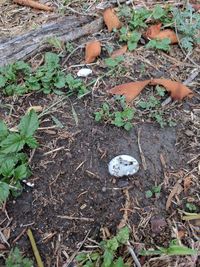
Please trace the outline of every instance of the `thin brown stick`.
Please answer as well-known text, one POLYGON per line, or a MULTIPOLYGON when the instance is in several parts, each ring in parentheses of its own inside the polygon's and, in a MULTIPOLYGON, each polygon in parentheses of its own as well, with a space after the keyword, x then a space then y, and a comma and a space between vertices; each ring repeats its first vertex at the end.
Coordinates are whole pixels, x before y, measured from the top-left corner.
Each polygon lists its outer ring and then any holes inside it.
POLYGON ((54 9, 55 8, 42 4, 32 0, 13 0, 13 2, 20 5, 27 6, 33 8, 42 10, 47 11, 53 11, 54 9))

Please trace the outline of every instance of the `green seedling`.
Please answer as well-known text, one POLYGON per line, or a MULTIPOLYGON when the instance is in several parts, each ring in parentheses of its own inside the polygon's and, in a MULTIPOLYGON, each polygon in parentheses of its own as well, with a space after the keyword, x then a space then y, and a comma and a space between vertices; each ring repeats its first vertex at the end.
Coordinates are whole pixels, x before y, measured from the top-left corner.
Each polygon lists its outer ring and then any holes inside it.
POLYGON ((62 42, 59 38, 55 37, 51 37, 47 39, 48 44, 50 45, 59 51, 63 51, 63 49, 64 51, 62 42))
POLYGON ((61 69, 60 60, 58 55, 54 53, 48 52, 45 55, 44 64, 38 68, 35 72, 32 72, 30 66, 22 61, 17 62, 4 68, 0 68, 0 87, 6 95, 22 95, 29 92, 34 91, 41 91, 46 94, 53 93, 59 95, 66 94, 63 90, 64 88, 68 89, 68 94, 72 94, 75 93, 81 96, 88 92, 85 86, 80 79, 76 79, 70 74, 66 75, 61 69))
POLYGON ((161 185, 157 186, 152 187, 152 189, 151 190, 147 190, 145 193, 146 198, 150 198, 154 196, 157 198, 161 197, 160 196, 161 190, 161 185))
POLYGON ((124 61, 125 59, 123 56, 119 56, 115 58, 109 58, 105 59, 105 63, 107 67, 110 67, 108 68, 112 69, 118 66, 119 64, 120 63, 124 61))
POLYGON ((109 267, 129 267, 124 262, 123 258, 117 256, 119 249, 122 249, 124 245, 126 245, 129 239, 129 231, 128 227, 123 227, 117 234, 117 235, 110 239, 102 241, 100 244, 99 248, 97 251, 91 252, 85 253, 87 252, 80 253, 76 258, 77 263, 78 261, 78 266, 83 267, 92 267, 96 266, 109 267))
POLYGON ((13 249, 12 249, 7 259, 6 260, 6 264, 5 262, 6 266, 4 267, 33 267, 33 262, 28 258, 22 256, 22 254, 17 247, 13 249))
POLYGON ((68 42, 66 44, 66 50, 68 53, 72 53, 75 49, 74 45, 72 44, 74 43, 68 42))
POLYGON ((197 255, 198 253, 198 251, 194 249, 192 249, 182 245, 180 245, 178 240, 172 240, 168 248, 160 247, 159 246, 157 250, 142 250, 140 253, 140 255, 144 256, 159 255, 177 256, 193 255, 197 255))
POLYGON ((180 35, 178 35, 180 40, 180 44, 182 48, 186 50, 187 52, 191 52, 194 46, 200 43, 199 31, 200 29, 200 14, 193 9, 191 5, 188 4, 183 12, 182 10, 178 8, 174 8, 173 10, 173 14, 175 22, 175 26, 177 31, 180 35))
POLYGON ((162 98, 165 94, 165 90, 162 87, 158 86, 156 88, 156 98, 155 96, 151 96, 145 101, 141 101, 138 103, 138 107, 148 112, 148 117, 152 119, 157 122, 160 126, 162 128, 168 125, 168 126, 172 127, 176 125, 176 122, 174 121, 170 118, 166 118, 165 113, 161 108, 161 96, 162 98))
POLYGON ((196 205, 192 203, 186 203, 186 209, 190 212, 197 212, 198 209, 196 205))
POLYGON ((129 51, 132 51, 136 49, 139 41, 141 37, 141 34, 139 32, 135 31, 129 32, 129 31, 126 27, 122 27, 120 30, 120 41, 126 42, 128 46, 129 51))
POLYGON ((117 107, 113 106, 112 107, 107 103, 103 103, 102 107, 96 112, 95 113, 95 120, 96 122, 100 122, 104 121, 113 125, 117 127, 121 127, 128 131, 132 129, 132 121, 134 117, 135 111, 131 108, 126 105, 125 100, 123 97, 118 97, 115 102, 117 107))
POLYGON ((146 48, 150 48, 154 49, 161 50, 168 52, 170 49, 170 44, 171 42, 169 38, 164 38, 166 39, 159 40, 153 39, 155 40, 151 40, 147 43, 146 48))
POLYGON ((5 124, 1 119, 0 124, 0 185, 0 204, 2 204, 8 197, 10 193, 14 196, 18 196, 22 192, 22 188, 21 181, 29 177, 31 173, 28 164, 28 160, 27 156, 23 151, 26 146, 32 149, 38 147, 38 143, 34 135, 39 126, 39 123, 37 115, 34 110, 31 110, 30 113, 26 114, 21 120, 18 126, 18 132, 10 132, 5 124))

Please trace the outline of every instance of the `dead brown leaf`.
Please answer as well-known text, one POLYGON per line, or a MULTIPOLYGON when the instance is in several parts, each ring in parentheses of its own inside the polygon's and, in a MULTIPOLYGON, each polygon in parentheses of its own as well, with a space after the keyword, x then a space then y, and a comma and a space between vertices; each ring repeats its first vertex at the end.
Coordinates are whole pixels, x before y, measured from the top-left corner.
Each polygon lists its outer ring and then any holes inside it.
POLYGON ((31 106, 27 109, 27 113, 28 113, 32 110, 34 110, 36 112, 40 112, 44 109, 43 108, 42 106, 31 106))
POLYGON ((118 29, 121 28, 122 24, 119 19, 115 13, 113 8, 107 8, 103 13, 103 18, 105 23, 107 27, 109 32, 110 32, 114 29, 118 29))
POLYGON ((182 230, 179 230, 177 233, 177 238, 180 240, 184 238, 186 234, 186 231, 182 230))
POLYGON ((173 30, 170 29, 162 30, 161 29, 162 24, 160 22, 159 24, 153 25, 149 27, 145 35, 146 35, 147 38, 152 39, 156 39, 161 40, 166 38, 170 39, 171 43, 171 44, 175 44, 179 42, 178 41, 176 34, 173 30))
POLYGON ((111 94, 118 95, 123 95, 127 98, 126 99, 127 102, 131 102, 134 98, 138 96, 140 92, 144 89, 144 87, 148 85, 148 84, 153 85, 162 85, 171 95, 172 99, 177 100, 182 100, 187 96, 193 97, 193 92, 186 86, 179 82, 173 81, 166 79, 154 79, 152 80, 147 80, 134 82, 123 84, 116 86, 109 91, 111 94))
POLYGON ((170 207, 172 202, 172 200, 175 195, 179 195, 183 190, 183 188, 180 184, 180 181, 178 181, 174 186, 171 192, 168 197, 166 204, 166 209, 167 211, 170 207))
POLYGON ((126 53, 127 51, 128 46, 126 45, 123 46, 119 49, 115 50, 111 55, 111 58, 115 58, 122 55, 126 53))
POLYGON ((187 192, 191 186, 192 184, 192 177, 190 176, 188 176, 184 178, 184 192, 187 193, 187 192))
POLYGON ((8 240, 9 240, 11 232, 11 229, 8 227, 3 230, 3 234, 7 241, 8 240))
POLYGON ((128 83, 123 84, 116 86, 109 91, 111 94, 118 95, 124 95, 126 99, 127 102, 131 102, 135 97, 137 97, 147 84, 149 84, 150 80, 143 80, 145 81, 140 81, 128 83))
POLYGON ((154 79, 150 81, 151 86, 152 85, 162 85, 169 93, 170 91, 171 96, 173 100, 182 100, 186 97, 188 96, 191 97, 193 96, 193 93, 188 87, 183 84, 179 82, 174 81, 167 79, 154 79))
POLYGON ((88 64, 94 62, 96 58, 100 55, 101 51, 101 43, 98 41, 93 41, 91 42, 90 42, 86 44, 85 53, 85 60, 86 64, 88 64))

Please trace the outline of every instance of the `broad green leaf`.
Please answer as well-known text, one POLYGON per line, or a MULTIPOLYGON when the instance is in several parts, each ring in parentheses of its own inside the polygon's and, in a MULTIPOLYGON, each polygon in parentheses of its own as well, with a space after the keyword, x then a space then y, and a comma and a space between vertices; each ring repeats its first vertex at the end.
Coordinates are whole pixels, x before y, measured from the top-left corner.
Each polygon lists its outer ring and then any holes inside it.
POLYGON ((14 173, 14 177, 18 180, 21 180, 27 178, 27 177, 29 173, 27 166, 27 164, 21 164, 23 165, 19 165, 16 169, 15 167, 14 173))
POLYGON ((22 118, 18 127, 19 131, 20 129, 20 134, 25 137, 28 137, 33 135, 38 128, 39 127, 39 123, 38 118, 36 112, 32 109, 29 113, 22 117, 22 118))
POLYGON ((129 234, 130 232, 128 227, 127 226, 119 230, 119 232, 118 232, 116 237, 119 243, 124 244, 126 244, 128 242, 129 238, 129 234))
POLYGON ((5 177, 11 177, 13 174, 13 170, 16 162, 15 161, 11 159, 7 159, 7 160, 3 162, 1 166, 0 173, 5 177))
POLYGON ((154 19, 157 19, 155 20, 159 19, 165 15, 165 11, 164 10, 160 5, 156 5, 153 11, 153 15, 152 15, 154 19))
POLYGON ((17 152, 21 150, 25 144, 25 142, 21 135, 20 135, 17 133, 11 133, 13 134, 9 134, 0 144, 0 152, 5 154, 15 152, 17 152))
POLYGON ((7 127, 3 120, 0 120, 0 141, 7 137, 7 136, 9 132, 7 127))
POLYGON ((87 260, 87 254, 85 253, 81 253, 77 255, 76 258, 77 261, 80 262, 87 260))
POLYGON ((113 263, 111 267, 125 267, 124 262, 122 258, 123 257, 119 257, 115 262, 116 263, 113 263))
POLYGON ((92 260, 93 261, 97 260, 100 256, 101 255, 97 252, 94 252, 90 254, 90 257, 92 260))
POLYGON ((58 74, 55 80, 54 85, 55 87, 60 89, 61 88, 65 87, 66 81, 66 79, 64 73, 59 73, 61 74, 58 74))
POLYGON ((102 267, 110 267, 111 263, 112 264, 114 256, 113 255, 109 250, 105 250, 105 251, 103 255, 103 263, 102 267))
POLYGON ((46 54, 45 52, 45 64, 49 65, 51 67, 56 67, 58 65, 59 61, 59 56, 56 54, 51 52, 47 52, 46 54))
POLYGON ((8 199, 9 193, 9 185, 7 183, 1 182, 0 183, 0 206, 5 200, 6 202, 7 197, 8 199))
POLYGON ((28 146, 33 149, 38 147, 38 143, 35 137, 31 136, 29 136, 25 138, 25 141, 28 146))

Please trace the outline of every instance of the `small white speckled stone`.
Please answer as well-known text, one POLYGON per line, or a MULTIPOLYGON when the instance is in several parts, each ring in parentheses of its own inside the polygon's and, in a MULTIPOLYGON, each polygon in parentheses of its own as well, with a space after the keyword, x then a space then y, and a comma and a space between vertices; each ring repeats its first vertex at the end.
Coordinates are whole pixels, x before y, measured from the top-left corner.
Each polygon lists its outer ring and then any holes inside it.
POLYGON ((121 155, 117 156, 111 160, 108 166, 109 172, 112 175, 116 177, 121 177, 135 174, 139 169, 139 164, 137 160, 131 156, 127 155, 121 155))
POLYGON ((88 68, 83 68, 79 70, 77 74, 78 77, 86 77, 92 73, 92 70, 88 68))

